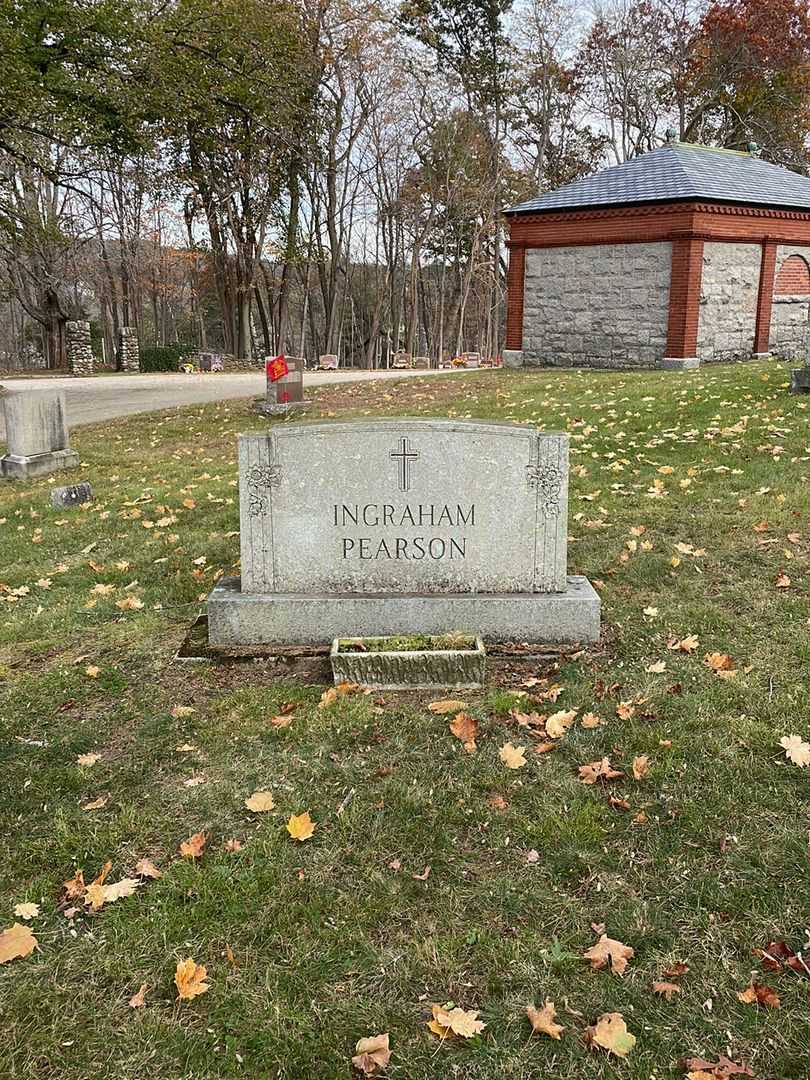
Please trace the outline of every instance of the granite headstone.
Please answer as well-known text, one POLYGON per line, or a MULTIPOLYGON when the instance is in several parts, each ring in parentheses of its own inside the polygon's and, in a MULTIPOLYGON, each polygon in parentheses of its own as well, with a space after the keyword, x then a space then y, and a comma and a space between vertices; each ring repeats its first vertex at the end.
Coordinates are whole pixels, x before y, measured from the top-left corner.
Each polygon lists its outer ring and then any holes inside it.
POLYGON ((3 405, 8 453, 0 459, 0 475, 11 478, 28 478, 79 465, 79 455, 70 449, 64 391, 32 391, 11 394, 3 398, 3 405))

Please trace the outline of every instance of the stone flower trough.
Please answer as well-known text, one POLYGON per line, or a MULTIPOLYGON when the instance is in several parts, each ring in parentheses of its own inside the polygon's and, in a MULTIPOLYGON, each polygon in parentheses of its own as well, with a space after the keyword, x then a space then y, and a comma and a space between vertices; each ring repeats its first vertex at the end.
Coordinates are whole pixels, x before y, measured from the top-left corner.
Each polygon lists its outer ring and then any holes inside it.
POLYGON ((381 689, 477 688, 483 685, 485 677, 485 649, 480 636, 447 635, 438 638, 420 637, 409 639, 392 637, 334 638, 330 658, 335 684, 350 682, 381 689))

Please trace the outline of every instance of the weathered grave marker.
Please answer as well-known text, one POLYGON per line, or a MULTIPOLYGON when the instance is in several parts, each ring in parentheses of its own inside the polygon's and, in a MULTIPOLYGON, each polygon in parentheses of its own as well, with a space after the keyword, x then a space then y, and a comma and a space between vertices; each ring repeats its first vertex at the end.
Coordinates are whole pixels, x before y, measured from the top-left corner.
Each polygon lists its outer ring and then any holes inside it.
POLYGON ((319 642, 335 637, 468 631, 490 640, 589 641, 599 638, 599 597, 584 577, 567 577, 568 436, 509 424, 408 419, 274 427, 270 433, 239 436, 242 579, 222 579, 209 598, 209 638, 213 645, 319 642))
POLYGON ((3 398, 3 403, 8 453, 0 459, 0 475, 10 478, 28 478, 79 465, 79 455, 70 449, 64 391, 36 391, 11 394, 3 398))
POLYGON ((53 508, 69 508, 90 502, 93 498, 92 486, 87 482, 83 482, 74 485, 70 485, 53 488, 50 493, 50 501, 53 508))

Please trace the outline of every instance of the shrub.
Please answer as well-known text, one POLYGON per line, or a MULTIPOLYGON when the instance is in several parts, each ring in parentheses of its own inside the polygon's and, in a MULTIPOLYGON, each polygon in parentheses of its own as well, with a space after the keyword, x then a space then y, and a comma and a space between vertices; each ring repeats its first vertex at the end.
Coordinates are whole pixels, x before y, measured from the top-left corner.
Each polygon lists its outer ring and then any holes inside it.
POLYGON ((173 345, 147 347, 142 349, 140 355, 140 367, 143 372, 177 371, 182 363, 194 350, 193 345, 181 344, 171 344, 173 345))

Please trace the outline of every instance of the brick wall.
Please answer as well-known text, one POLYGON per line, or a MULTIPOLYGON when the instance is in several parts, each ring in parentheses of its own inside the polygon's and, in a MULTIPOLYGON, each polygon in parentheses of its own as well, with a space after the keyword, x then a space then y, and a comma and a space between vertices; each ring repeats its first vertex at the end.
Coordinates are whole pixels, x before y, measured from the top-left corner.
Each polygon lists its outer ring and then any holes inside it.
POLYGON ((668 318, 672 244, 668 242, 624 243, 526 250, 525 259, 525 283, 523 301, 523 355, 525 364, 616 368, 654 366, 665 354, 668 318))
POLYGON ((789 245, 780 245, 777 249, 777 267, 771 323, 770 344, 771 351, 779 358, 805 360, 808 355, 808 325, 810 321, 810 273, 806 259, 810 259, 810 247, 789 245))
POLYGON ((742 359, 749 359, 753 353, 762 251, 762 244, 727 242, 705 242, 704 246, 700 298, 700 309, 697 342, 697 354, 703 362, 742 359))

